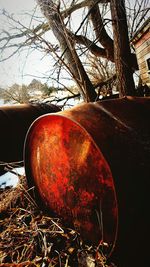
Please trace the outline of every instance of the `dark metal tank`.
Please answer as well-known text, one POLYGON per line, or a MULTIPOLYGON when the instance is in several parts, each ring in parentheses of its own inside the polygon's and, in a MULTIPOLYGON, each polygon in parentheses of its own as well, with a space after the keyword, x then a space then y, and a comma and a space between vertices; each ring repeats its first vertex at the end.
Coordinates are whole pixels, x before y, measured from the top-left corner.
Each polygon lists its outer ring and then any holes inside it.
MULTIPOLYGON (((53 105, 45 104, 17 104, 19 105, 5 106, 0 106, 0 164, 7 163, 24 160, 23 159, 23 148, 25 136, 29 127, 34 120, 40 116, 47 113, 57 112, 61 110, 57 107, 53 105)), ((1 165, 0 166, 0 173, 2 173, 5 166, 1 165)))

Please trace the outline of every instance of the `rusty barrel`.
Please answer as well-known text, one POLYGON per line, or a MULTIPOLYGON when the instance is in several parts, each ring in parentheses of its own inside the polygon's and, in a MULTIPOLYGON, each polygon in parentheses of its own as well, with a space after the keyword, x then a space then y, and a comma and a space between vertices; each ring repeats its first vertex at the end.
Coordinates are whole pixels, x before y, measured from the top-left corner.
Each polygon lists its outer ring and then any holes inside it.
MULTIPOLYGON (((38 117, 44 114, 49 113, 60 111, 61 110, 57 107, 53 105, 45 104, 17 104, 19 105, 5 106, 1 106, 0 109, 0 162, 3 163, 18 161, 24 160, 23 159, 23 148, 25 136, 29 127, 34 120, 38 117)), ((3 170, 3 166, 1 164, 0 168, 0 172, 4 171, 3 170)))
POLYGON ((137 98, 127 97, 120 99, 108 100, 95 103, 82 104, 69 110, 63 111, 56 114, 45 115, 36 120, 32 125, 26 138, 25 149, 25 167, 28 180, 30 186, 34 185, 38 197, 47 209, 53 211, 58 215, 63 218, 65 222, 72 223, 80 233, 82 237, 92 243, 97 244, 105 242, 109 244, 109 256, 113 250, 116 241, 115 247, 112 257, 119 266, 146 266, 149 240, 147 236, 149 232, 149 218, 148 214, 149 210, 150 160, 150 98, 137 98))

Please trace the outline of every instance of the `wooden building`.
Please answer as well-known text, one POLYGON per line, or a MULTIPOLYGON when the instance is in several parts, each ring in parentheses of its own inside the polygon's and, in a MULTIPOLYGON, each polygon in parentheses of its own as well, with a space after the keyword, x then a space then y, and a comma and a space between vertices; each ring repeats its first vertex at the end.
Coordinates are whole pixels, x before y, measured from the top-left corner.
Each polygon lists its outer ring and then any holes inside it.
POLYGON ((150 88, 150 18, 148 18, 145 22, 135 34, 132 39, 131 42, 135 49, 136 54, 139 67, 140 75, 140 77, 142 81, 142 85, 148 85, 150 88))

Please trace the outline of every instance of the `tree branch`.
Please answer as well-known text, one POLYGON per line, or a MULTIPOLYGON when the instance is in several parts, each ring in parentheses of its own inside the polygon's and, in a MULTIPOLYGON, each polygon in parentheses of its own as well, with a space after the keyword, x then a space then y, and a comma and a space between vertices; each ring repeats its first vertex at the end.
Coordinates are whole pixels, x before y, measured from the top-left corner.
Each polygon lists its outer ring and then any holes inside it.
POLYGON ((84 45, 90 52, 96 56, 106 58, 107 56, 106 50, 105 49, 98 46, 93 42, 86 37, 81 35, 74 35, 74 38, 77 43, 80 44, 84 45))
POLYGON ((79 92, 78 94, 73 94, 75 95, 68 96, 61 98, 56 99, 56 98, 51 101, 52 102, 57 101, 57 103, 62 101, 67 100, 68 102, 68 100, 76 98, 81 96, 79 92))
POLYGON ((69 35, 67 30, 64 24, 60 13, 56 4, 52 3, 54 2, 50 0, 37 0, 37 3, 40 5, 41 9, 45 16, 47 18, 51 28, 61 47, 62 52, 64 56, 69 69, 75 79, 75 80, 78 85, 83 96, 85 101, 93 101, 96 99, 97 95, 90 80, 89 79, 77 54, 75 50, 74 43, 74 41, 70 35, 69 35))
POLYGON ((114 51, 113 41, 107 33, 104 26, 104 21, 101 16, 98 4, 93 6, 89 6, 91 20, 93 24, 94 29, 96 36, 97 39, 100 43, 106 50, 107 57, 112 61, 114 61, 114 57, 113 56, 114 54, 113 49, 114 51))
POLYGON ((65 10, 61 12, 63 18, 65 18, 69 16, 75 11, 88 6, 97 4, 99 3, 104 4, 110 2, 110 0, 96 0, 98 1, 94 0, 85 0, 77 4, 75 4, 71 6, 65 10))
POLYGON ((104 81, 102 81, 96 84, 94 87, 97 88, 101 89, 103 86, 106 86, 111 83, 115 81, 116 79, 116 74, 115 74, 111 77, 110 77, 104 81))

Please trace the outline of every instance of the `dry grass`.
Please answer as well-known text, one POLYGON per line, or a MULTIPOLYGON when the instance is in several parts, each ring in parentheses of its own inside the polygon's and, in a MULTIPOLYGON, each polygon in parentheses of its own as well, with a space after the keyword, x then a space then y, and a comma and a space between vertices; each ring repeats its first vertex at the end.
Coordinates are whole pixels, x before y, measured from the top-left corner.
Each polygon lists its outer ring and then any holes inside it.
POLYGON ((52 218, 40 210, 33 199, 28 192, 25 177, 22 177, 20 183, 16 188, 1 192, 0 197, 0 267, 14 267, 16 266, 21 267, 25 266, 50 267, 58 266, 67 267, 71 266, 90 267, 98 266, 103 267, 112 267, 115 265, 111 264, 107 265, 106 259, 101 250, 93 247, 90 247, 83 243, 78 233, 72 229, 66 228, 62 225, 61 221, 57 218, 52 218))

